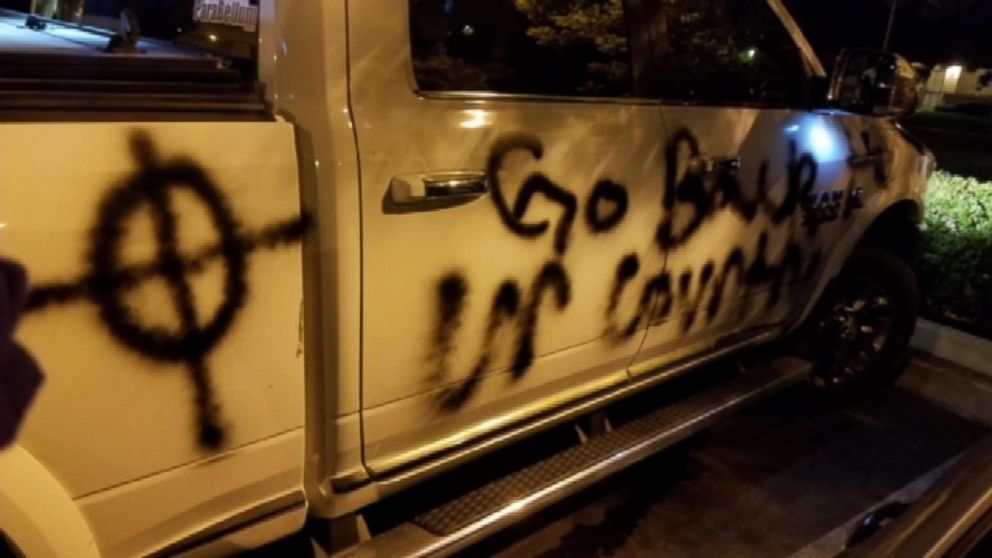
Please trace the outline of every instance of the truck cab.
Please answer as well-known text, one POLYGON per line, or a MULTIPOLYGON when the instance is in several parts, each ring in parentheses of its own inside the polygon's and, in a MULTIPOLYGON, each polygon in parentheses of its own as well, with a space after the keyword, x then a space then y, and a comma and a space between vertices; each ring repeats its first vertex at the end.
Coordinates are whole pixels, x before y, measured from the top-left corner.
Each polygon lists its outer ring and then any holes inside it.
MULTIPOLYGON (((0 99, 0 252, 28 268, 33 286, 17 336, 47 376, 13 447, 0 454, 0 532, 25 556, 169 554, 194 549, 221 554, 284 536, 308 524, 325 550, 385 555, 452 552, 781 386, 808 378, 826 391, 860 390, 890 381, 915 319, 914 242, 932 158, 892 120, 916 102, 909 63, 885 52, 846 51, 829 75, 779 0, 710 3, 620 1, 299 0, 292 2, 204 0, 177 17, 179 31, 138 37, 104 18, 58 18, 2 11, 0 58, 13 77, 0 99), (805 333, 812 361, 781 359, 671 402, 600 436, 589 437, 504 475, 477 465, 543 432, 605 412, 694 373, 705 363, 805 333), (469 470, 475 486, 380 526, 368 518, 469 470)), ((141 14, 123 11, 122 20, 153 28, 141 14)))

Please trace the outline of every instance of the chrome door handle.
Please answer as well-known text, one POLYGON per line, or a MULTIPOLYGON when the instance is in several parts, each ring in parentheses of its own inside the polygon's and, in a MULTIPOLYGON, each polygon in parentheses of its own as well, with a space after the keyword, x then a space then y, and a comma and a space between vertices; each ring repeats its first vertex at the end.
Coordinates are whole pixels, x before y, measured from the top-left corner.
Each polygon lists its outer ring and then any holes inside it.
POLYGON ((423 177, 426 197, 467 196, 465 195, 480 196, 486 193, 488 188, 485 172, 465 171, 453 171, 455 172, 431 174, 423 177))
POLYGON ((485 171, 469 171, 457 170, 395 176, 391 181, 389 186, 392 202, 398 204, 413 204, 432 201, 467 201, 481 196, 488 192, 488 180, 485 171))
POLYGON ((728 156, 716 157, 700 155, 693 157, 690 161, 690 171, 695 174, 701 174, 734 173, 740 170, 742 163, 741 156, 728 156))

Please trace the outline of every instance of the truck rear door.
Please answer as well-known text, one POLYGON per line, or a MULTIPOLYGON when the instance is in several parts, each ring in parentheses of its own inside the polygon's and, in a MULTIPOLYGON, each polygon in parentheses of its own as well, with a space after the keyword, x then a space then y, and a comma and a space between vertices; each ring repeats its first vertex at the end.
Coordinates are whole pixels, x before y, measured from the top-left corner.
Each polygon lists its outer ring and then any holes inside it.
POLYGON ((266 510, 303 502, 299 487, 303 425, 302 288, 300 246, 307 224, 301 212, 293 125, 270 116, 256 88, 253 57, 236 60, 175 43, 189 41, 231 46, 237 39, 249 53, 257 42, 256 30, 192 20, 181 26, 195 35, 178 37, 168 18, 141 21, 147 32, 157 23, 167 28, 169 41, 143 37, 131 53, 102 52, 110 33, 50 19, 42 30, 24 28, 26 15, 0 9, 0 254, 26 266, 33 284, 28 307, 18 328, 18 340, 37 360, 46 378, 17 441, 58 484, 86 519, 101 554, 115 557, 171 553, 162 549, 181 540, 187 545, 245 509, 266 510))

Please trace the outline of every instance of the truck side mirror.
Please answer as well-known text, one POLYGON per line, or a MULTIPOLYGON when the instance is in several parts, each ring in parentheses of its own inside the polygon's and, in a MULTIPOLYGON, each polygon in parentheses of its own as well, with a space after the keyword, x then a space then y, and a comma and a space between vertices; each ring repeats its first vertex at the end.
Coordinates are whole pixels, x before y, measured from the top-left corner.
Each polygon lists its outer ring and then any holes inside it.
POLYGON ((902 117, 915 113, 920 101, 920 81, 916 72, 905 58, 889 52, 866 49, 845 49, 838 56, 830 82, 828 100, 833 107, 856 113, 877 116, 902 117))

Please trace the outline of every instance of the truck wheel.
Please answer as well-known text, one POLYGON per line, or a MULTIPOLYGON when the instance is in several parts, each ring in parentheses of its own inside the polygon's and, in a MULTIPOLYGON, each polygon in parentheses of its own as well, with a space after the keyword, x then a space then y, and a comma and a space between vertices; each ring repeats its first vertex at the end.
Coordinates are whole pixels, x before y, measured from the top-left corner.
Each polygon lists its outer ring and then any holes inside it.
POLYGON ((890 252, 875 247, 864 247, 855 251, 842 271, 824 293, 812 317, 808 354, 814 359, 813 385, 823 391, 842 396, 864 394, 889 386, 903 369, 911 336, 915 327, 919 302, 918 287, 913 269, 904 261, 890 252))

